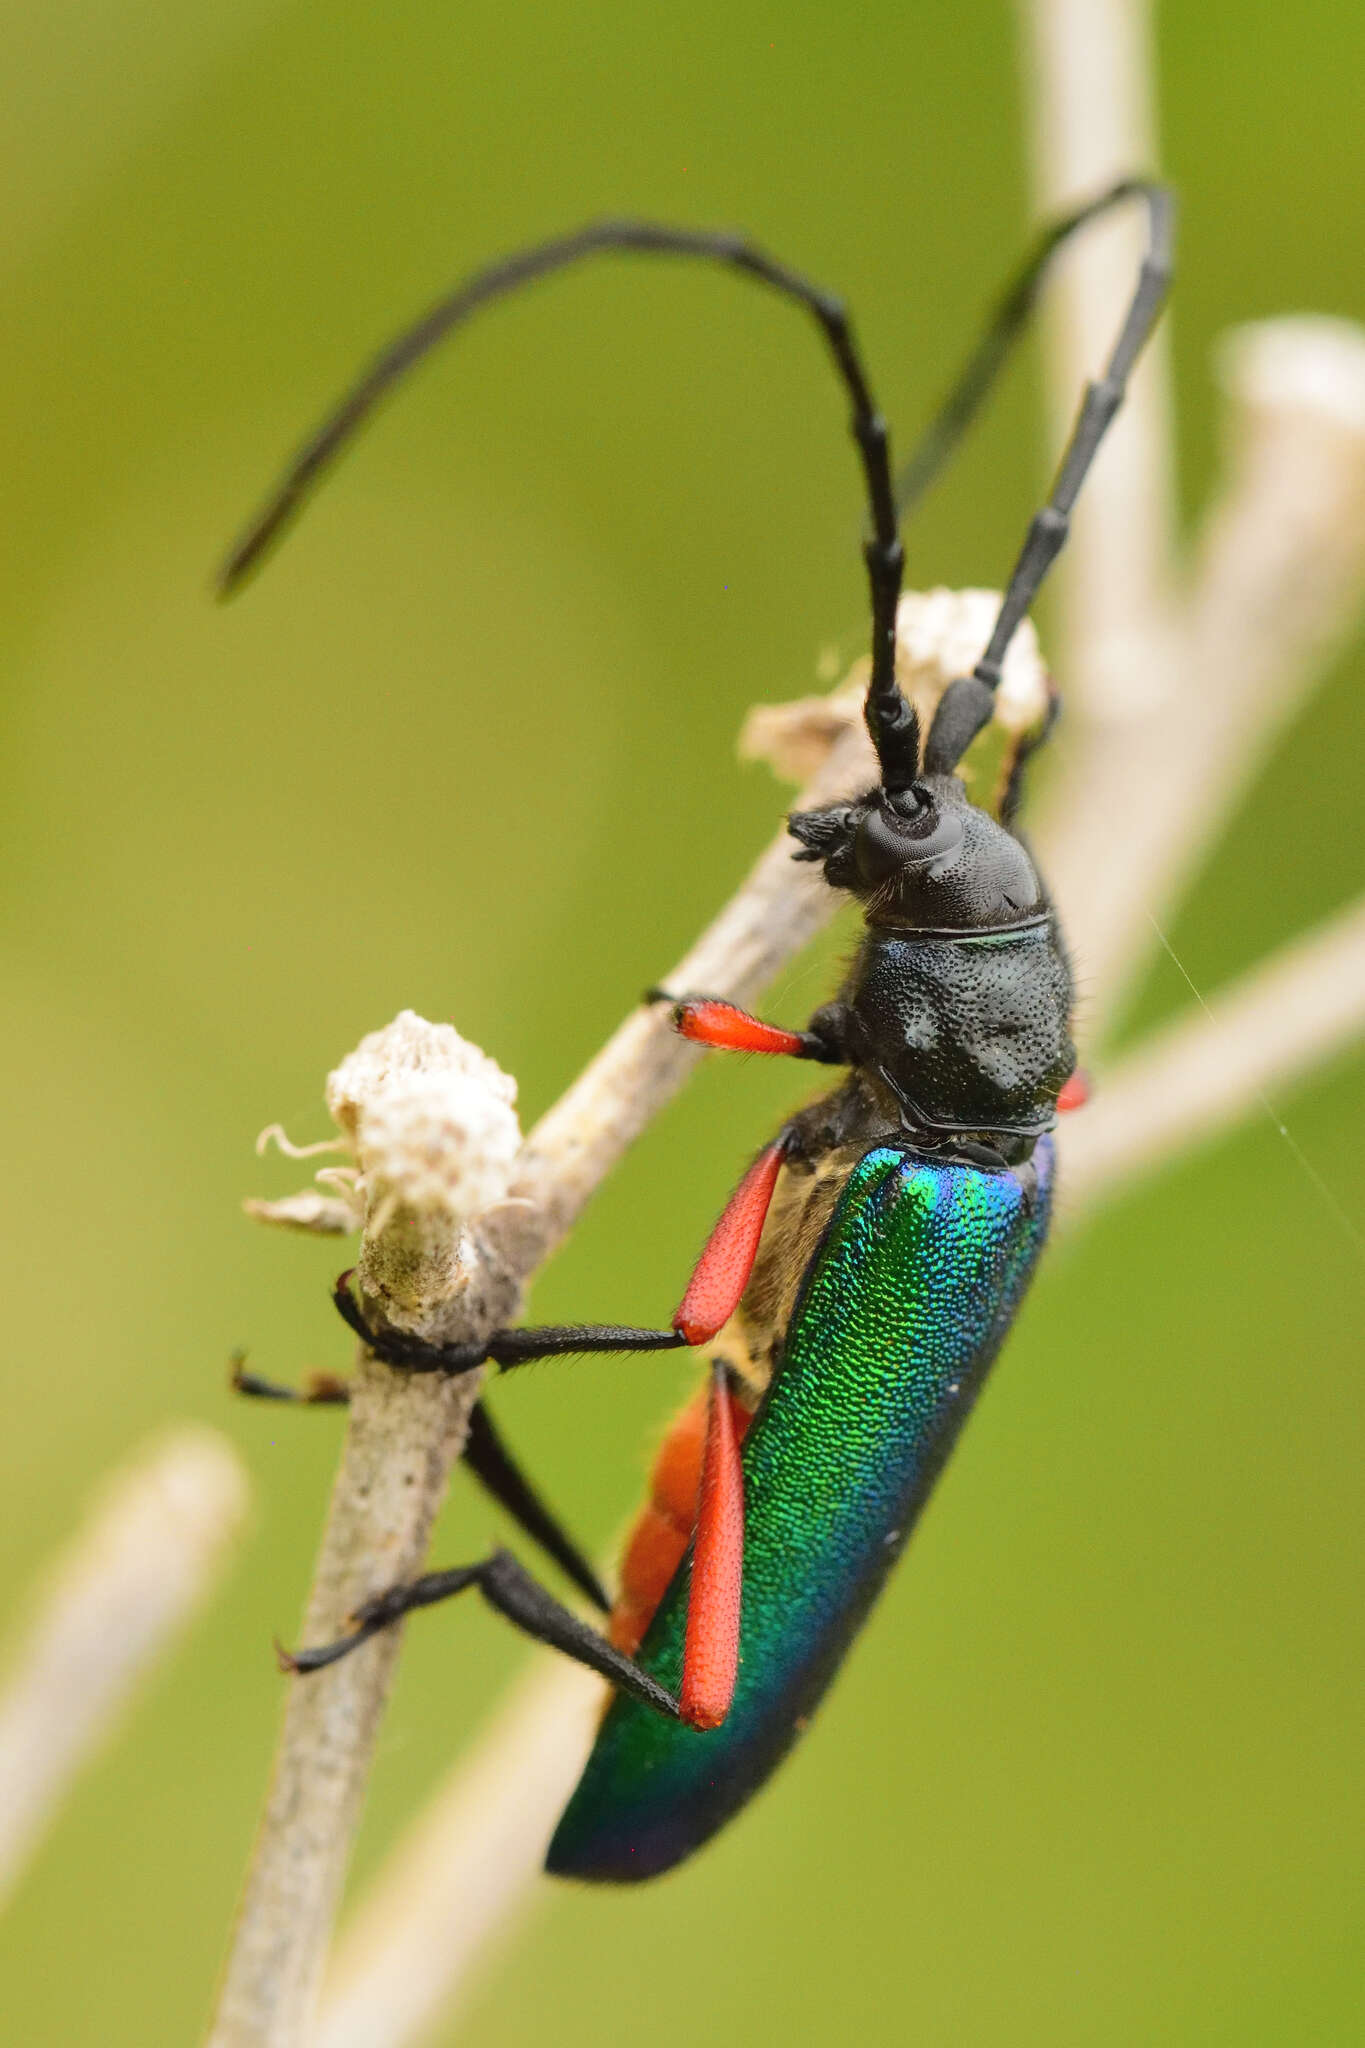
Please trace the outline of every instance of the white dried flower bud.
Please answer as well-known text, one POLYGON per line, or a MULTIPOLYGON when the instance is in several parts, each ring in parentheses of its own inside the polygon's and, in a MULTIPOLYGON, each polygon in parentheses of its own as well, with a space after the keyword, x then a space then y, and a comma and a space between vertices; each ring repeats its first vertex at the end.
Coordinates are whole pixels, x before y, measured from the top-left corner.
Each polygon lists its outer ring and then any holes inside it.
POLYGON ((363 1219, 358 1204, 337 1196, 328 1196, 319 1189, 307 1189, 290 1196, 273 1200, 246 1198, 242 1205, 244 1212, 254 1220, 307 1234, 322 1235, 345 1235, 360 1229, 363 1219))
MULTIPOLYGON (((926 725, 948 682, 970 673, 986 648, 1001 606, 1002 594, 990 590, 937 588, 926 593, 906 592, 899 601, 896 624, 898 678, 926 725)), ((995 700, 994 720, 1012 734, 1037 728, 1047 714, 1050 684, 1031 619, 1020 623, 1007 651, 995 700)))
POLYGON ((400 1209, 419 1220, 453 1230, 502 1199, 521 1140, 514 1080, 449 1025, 431 1023, 406 1010, 384 1029, 368 1035, 329 1077, 325 1094, 330 1113, 355 1150, 372 1234, 400 1209))
MULTIPOLYGON (((939 588, 926 593, 906 592, 900 599, 897 615, 897 675, 927 731, 940 697, 952 679, 970 673, 986 647, 1002 600, 998 592, 939 588)), ((785 779, 804 784, 817 774, 837 740, 848 730, 861 725, 869 664, 861 659, 846 680, 828 695, 807 697, 787 704, 755 706, 745 721, 738 746, 741 758, 764 759, 785 779)), ((1005 659, 993 721, 1012 736, 1036 730, 1047 714, 1051 686, 1033 625, 1027 618, 1018 628, 1005 659)), ((868 779, 877 773, 870 741, 867 750, 868 779)))

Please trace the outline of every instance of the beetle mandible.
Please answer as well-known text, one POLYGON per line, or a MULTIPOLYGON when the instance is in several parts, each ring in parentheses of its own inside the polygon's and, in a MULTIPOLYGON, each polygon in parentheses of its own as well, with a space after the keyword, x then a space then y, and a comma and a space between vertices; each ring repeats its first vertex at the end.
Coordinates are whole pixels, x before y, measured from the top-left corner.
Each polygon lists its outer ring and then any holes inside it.
MULTIPOLYGON (((1012 1321, 1046 1237, 1054 1178, 1050 1129, 1074 1070, 1071 970, 1054 906, 1015 825, 1025 760, 1047 730, 1018 745, 996 816, 970 802, 957 769, 991 715, 1006 650, 1066 539, 1072 507, 1170 285, 1174 206, 1166 187, 1134 177, 1050 225, 1012 282, 897 485, 887 435, 842 303, 742 238, 632 220, 606 221, 514 254, 469 278, 383 353, 306 446, 227 564, 222 585, 233 589, 277 536, 318 476, 384 393, 446 335, 484 305, 593 254, 622 251, 698 258, 750 277, 814 316, 848 396, 870 514, 871 671, 863 711, 879 764, 879 782, 846 802, 789 818, 798 860, 821 862, 827 882, 860 902, 866 934, 841 991, 800 1030, 778 1028, 707 995, 656 991, 682 1035, 705 1046, 781 1055, 847 1069, 837 1088, 796 1113, 745 1174, 709 1239, 668 1329, 592 1325, 498 1330, 485 1345, 434 1346, 370 1326, 343 1275, 336 1306, 376 1354, 399 1368, 454 1373, 571 1353, 701 1348, 709 1362, 704 1385, 665 1437, 614 1602, 511 1457, 481 1403, 475 1407, 467 1461, 528 1534, 609 1617, 605 1635, 578 1619, 505 1551, 389 1589, 359 1611, 356 1632, 290 1660, 303 1673, 325 1667, 407 1612, 473 1587, 522 1630, 604 1675, 617 1690, 548 1853, 550 1871, 591 1880, 635 1881, 669 1869, 710 1838, 766 1780, 808 1721, 906 1540, 1012 1321), (1149 245, 1106 372, 1088 386, 1047 503, 1031 522, 982 659, 944 692, 925 734, 896 682, 895 631, 903 561, 899 521, 966 427, 1033 307, 1050 254, 1087 221, 1130 198, 1146 205, 1149 245)), ((284 1393, 244 1377, 246 1392, 284 1393)))

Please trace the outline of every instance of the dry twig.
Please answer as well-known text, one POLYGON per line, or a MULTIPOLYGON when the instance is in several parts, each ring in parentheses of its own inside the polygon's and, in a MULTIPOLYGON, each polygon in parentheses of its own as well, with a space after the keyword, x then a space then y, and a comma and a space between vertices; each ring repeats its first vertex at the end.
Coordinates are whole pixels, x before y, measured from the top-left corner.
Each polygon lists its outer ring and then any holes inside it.
MULTIPOLYGON (((1174 440, 1168 320, 1162 320, 1132 378, 1127 402, 1086 482, 1084 515, 1077 520, 1058 582, 1058 671, 1066 680, 1071 756, 1077 757, 1077 724, 1091 720, 1103 735, 1170 695, 1165 666, 1150 661, 1154 629, 1167 611, 1175 562, 1174 440)), ((1158 160, 1149 50, 1152 33, 1148 0, 1020 0, 1035 213, 1051 218, 1125 176, 1153 168, 1158 160)), ((1115 309, 1123 305, 1142 253, 1144 225, 1132 211, 1101 220, 1057 256, 1042 316, 1047 338, 1046 367, 1054 446, 1062 446, 1085 385, 1112 346, 1115 309)))
POLYGON ((74 1777, 111 1733, 141 1681, 212 1592, 228 1552, 244 1521, 249 1482, 228 1440, 201 1427, 183 1426, 164 1436, 104 1482, 82 1525, 39 1586, 32 1623, 15 1650, 0 1703, 0 1901, 6 1898, 74 1777))
POLYGON ((1061 902, 1086 982, 1089 1022, 1097 1030, 1151 953, 1155 918, 1163 920, 1220 834, 1235 803, 1323 672, 1328 656, 1357 618, 1365 585, 1365 333, 1343 321, 1295 318, 1235 330, 1219 351, 1226 408, 1227 474, 1199 543, 1187 593, 1135 655, 1164 668, 1179 690, 1175 703, 1149 707, 1119 731, 1079 715, 1080 730, 1039 832, 1044 864, 1061 902))
MULTIPOLYGON (((1059 584, 1068 741, 1036 837, 1087 987, 1086 1026, 1097 1037, 1149 958, 1155 929, 1193 877, 1270 746, 1323 673, 1327 656, 1357 616, 1365 581, 1365 335, 1344 321, 1287 318, 1235 331, 1224 344, 1219 365, 1225 397, 1226 476, 1182 582, 1174 536, 1174 449, 1167 335, 1159 329, 1133 379, 1128 406, 1096 462, 1059 584)), ((1149 0, 1021 0, 1038 213, 1045 215, 1156 159, 1149 0)), ((1136 261, 1138 224, 1105 222, 1061 256, 1049 307, 1048 378, 1059 441, 1085 379, 1102 358, 1112 320, 1136 261)))
POLYGON ((1235 1125, 1257 1106, 1273 1116, 1268 1092, 1289 1085, 1354 1044, 1365 1029, 1365 903, 1361 902, 1286 946, 1205 1005, 1199 1004, 1145 1041, 1108 1076, 1093 1106, 1065 1133, 1064 1168, 1068 1205, 1088 1205, 1235 1125))

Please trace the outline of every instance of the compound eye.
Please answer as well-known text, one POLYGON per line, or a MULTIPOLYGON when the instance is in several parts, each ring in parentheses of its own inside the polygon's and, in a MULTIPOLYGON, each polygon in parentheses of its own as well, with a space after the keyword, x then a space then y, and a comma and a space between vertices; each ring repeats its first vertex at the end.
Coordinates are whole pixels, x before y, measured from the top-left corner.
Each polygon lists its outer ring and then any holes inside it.
POLYGON ((941 811, 921 787, 882 801, 866 814, 857 828, 853 855, 860 878, 868 885, 875 885, 909 866, 918 867, 937 860, 954 850, 964 837, 961 817, 953 811, 941 811))

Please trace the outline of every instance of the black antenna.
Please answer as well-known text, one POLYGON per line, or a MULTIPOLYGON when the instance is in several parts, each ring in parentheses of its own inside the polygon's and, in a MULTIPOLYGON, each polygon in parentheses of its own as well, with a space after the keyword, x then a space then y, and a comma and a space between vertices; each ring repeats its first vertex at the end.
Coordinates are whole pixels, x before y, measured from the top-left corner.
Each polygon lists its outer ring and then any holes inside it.
POLYGON ((941 699, 925 748, 925 771, 949 773, 991 716, 995 692, 1010 642, 1069 535, 1071 510, 1108 429, 1123 402, 1132 368, 1162 309, 1172 278, 1175 213, 1174 195, 1168 187, 1147 179, 1129 179, 1116 185, 1049 229, 1005 295, 963 374, 927 430, 900 481, 897 501, 903 506, 926 487, 977 408, 1032 309, 1045 265, 1066 236, 1121 200, 1141 196, 1148 210, 1148 246, 1121 330, 1102 377, 1089 383, 1046 504, 1033 518, 1008 585, 989 641, 971 676, 954 681, 941 699))
POLYGON ((844 303, 737 235, 681 229, 641 220, 606 220, 512 254, 467 278, 385 348, 300 450, 259 514, 234 548, 218 579, 219 595, 231 595, 264 557, 333 461, 388 391, 456 328, 489 303, 590 256, 610 252, 676 255, 711 261, 750 276, 810 311, 821 329, 852 406, 851 429, 861 460, 873 531, 863 547, 873 600, 872 671, 865 711, 888 788, 905 788, 917 773, 919 744, 915 717, 895 684, 895 618, 903 565, 885 419, 874 403, 844 303))
POLYGON ((998 682, 1004 655, 1015 632, 1068 536, 1071 510, 1106 432, 1123 403, 1132 369, 1155 324, 1171 283, 1174 233, 1174 197, 1166 187, 1152 186, 1145 191, 1149 209, 1149 247, 1140 267, 1137 286, 1104 375, 1087 386, 1074 429, 1062 456, 1049 500, 1031 523, 988 646, 973 674, 993 689, 998 682))
POLYGON ((1051 258, 1074 234, 1127 200, 1142 196, 1153 215, 1149 254, 1155 251, 1160 231, 1154 212, 1159 203, 1166 208, 1166 251, 1168 259, 1173 201, 1168 189, 1152 180, 1128 176, 1044 227, 1033 247, 1005 287, 965 365, 918 440, 896 478, 896 504, 902 519, 930 488, 977 413, 1026 329, 1038 304, 1051 258))

